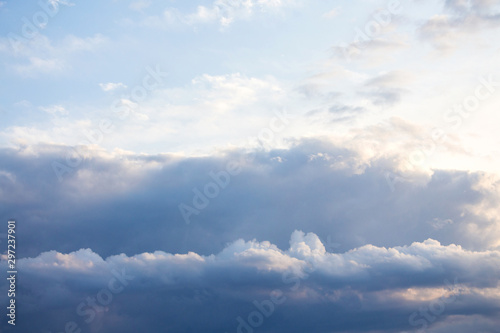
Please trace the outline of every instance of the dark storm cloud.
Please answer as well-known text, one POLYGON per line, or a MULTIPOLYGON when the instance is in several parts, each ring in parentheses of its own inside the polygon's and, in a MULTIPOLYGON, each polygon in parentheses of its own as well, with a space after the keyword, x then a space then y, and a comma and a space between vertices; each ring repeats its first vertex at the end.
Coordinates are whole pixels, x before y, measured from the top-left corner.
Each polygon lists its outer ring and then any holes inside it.
MULTIPOLYGON (((274 332, 278 331, 303 332, 344 332, 348 327, 350 332, 374 332, 378 330, 393 332, 415 329, 407 319, 412 313, 440 298, 447 309, 436 318, 436 326, 457 315, 466 316, 478 314, 491 321, 497 321, 494 313, 500 310, 500 295, 488 295, 487 288, 497 288, 500 270, 500 253, 496 251, 471 252, 455 245, 444 246, 432 239, 402 247, 386 248, 369 245, 340 254, 327 252, 323 244, 315 234, 296 231, 292 235, 288 250, 284 251, 267 241, 262 242, 237 240, 216 255, 202 256, 192 252, 174 255, 160 251, 129 256, 119 255, 103 259, 89 249, 66 254, 50 251, 33 258, 19 260, 18 267, 24 277, 17 298, 20 316, 16 329, 33 332, 61 332, 68 323, 74 322, 82 332, 157 332, 161 331, 182 332, 247 332, 251 331, 274 332), (258 325, 251 315, 256 309, 264 314, 258 325), (436 294, 429 299, 420 299, 420 294, 426 294, 425 287, 436 294)), ((7 287, 3 281, 0 286, 7 287)))
POLYGON ((416 322, 422 324, 418 310, 444 294, 448 285, 458 283, 465 288, 458 299, 446 305, 446 310, 431 323, 431 328, 452 327, 458 315, 466 327, 480 315, 478 327, 495 325, 499 307, 498 278, 498 221, 493 212, 498 203, 498 183, 481 173, 438 170, 429 175, 415 172, 415 177, 395 183, 386 176, 388 171, 397 172, 395 156, 365 157, 362 150, 337 146, 329 141, 305 140, 296 141, 289 149, 249 152, 235 150, 208 157, 187 158, 171 155, 110 154, 88 148, 78 147, 82 160, 59 180, 53 169, 54 161, 67 166, 66 156, 73 148, 49 145, 0 150, 1 215, 3 219, 17 218, 18 253, 19 263, 19 331, 60 332, 77 325, 84 332, 152 332, 168 330, 174 332, 236 332, 239 324, 238 317, 245 319, 257 308, 252 302, 269 300, 271 295, 287 297, 258 329, 263 332, 342 332, 355 327, 357 332, 396 332, 415 329, 409 323, 409 316, 417 310, 416 322), (195 208, 194 193, 203 193, 208 184, 217 182, 213 177, 227 171, 231 161, 241 167, 206 205, 190 216, 188 225, 179 210, 180 203, 195 208), (86 302, 99 298, 103 303, 93 311, 86 302), (307 235, 293 230, 306 230, 316 233, 307 235))
POLYGON ((0 152, 0 180, 2 184, 0 214, 2 219, 17 218, 21 239, 20 256, 34 256, 45 251, 55 250, 66 253, 88 247, 103 257, 123 252, 128 255, 159 250, 174 253, 192 251, 202 254, 218 252, 228 243, 238 238, 265 238, 283 248, 288 244, 288 235, 297 229, 307 229, 341 246, 337 250, 345 250, 370 243, 380 246, 394 246, 432 238, 447 244, 454 243, 481 250, 494 245, 498 236, 498 220, 474 208, 486 204, 494 206, 498 201, 497 184, 480 190, 477 185, 483 181, 483 175, 458 171, 435 171, 431 177, 416 175, 426 181, 398 181, 395 185, 386 172, 397 172, 392 157, 367 160, 354 150, 338 147, 325 141, 302 140, 289 149, 257 153, 252 156, 240 151, 233 151, 217 157, 183 158, 173 156, 107 155, 101 152, 87 151, 85 159, 59 182, 52 168, 53 161, 65 162, 65 147, 44 146, 32 151, 4 149, 0 152), (179 209, 180 203, 195 209, 193 201, 197 193, 203 193, 207 184, 216 183, 210 175, 225 172, 229 161, 237 161, 241 167, 240 173, 230 177, 230 182, 196 214, 189 215, 190 225, 186 223, 179 209))

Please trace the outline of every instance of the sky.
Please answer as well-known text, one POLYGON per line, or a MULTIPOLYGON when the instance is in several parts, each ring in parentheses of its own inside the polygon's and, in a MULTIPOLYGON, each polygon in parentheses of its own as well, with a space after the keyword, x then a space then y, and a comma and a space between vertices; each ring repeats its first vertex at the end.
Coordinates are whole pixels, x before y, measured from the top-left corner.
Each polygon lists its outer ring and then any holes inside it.
POLYGON ((7 220, 16 219, 17 253, 16 326, 9 324, 3 313, 0 332, 61 333, 169 332, 248 333, 306 332, 311 333, 496 333, 500 324, 500 112, 500 0, 109 0, 95 1, 61 0, 2 1, 0 5, 0 220, 1 309, 7 307, 7 220))

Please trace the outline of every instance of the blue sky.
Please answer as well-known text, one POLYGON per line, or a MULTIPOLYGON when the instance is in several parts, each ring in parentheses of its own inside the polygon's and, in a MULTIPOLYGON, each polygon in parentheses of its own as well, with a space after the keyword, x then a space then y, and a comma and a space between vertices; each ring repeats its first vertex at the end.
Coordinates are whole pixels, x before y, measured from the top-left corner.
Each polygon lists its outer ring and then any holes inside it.
MULTIPOLYGON (((3 34, 1 55, 4 60, 2 96, 2 143, 6 146, 42 142, 76 145, 85 141, 85 132, 95 131, 102 118, 110 119, 115 127, 98 145, 109 151, 120 149, 141 153, 173 152, 191 156, 231 147, 241 147, 249 137, 256 135, 277 109, 286 109, 297 119, 281 136, 299 138, 314 135, 332 136, 353 133, 366 127, 401 119, 423 132, 438 128, 449 132, 448 125, 455 124, 453 117, 465 118, 458 111, 450 115, 448 110, 475 91, 481 77, 488 78, 492 75, 498 49, 495 44, 496 6, 494 2, 478 5, 456 2, 386 2, 369 1, 359 2, 298 1, 177 3, 133 2, 112 1, 98 5, 57 2, 57 12, 52 18, 35 2, 18 6, 5 1, 1 8, 3 34), (149 68, 157 68, 164 74, 158 85, 144 93, 142 85, 149 68), (126 100, 132 111, 125 119, 116 119, 116 100, 126 100), (42 23, 33 27, 37 33, 31 35, 29 24, 42 23)), ((478 112, 460 123, 460 144, 481 151, 480 156, 465 156, 447 151, 445 158, 432 157, 428 166, 465 169, 472 168, 496 170, 485 144, 495 139, 494 114, 495 96, 489 96, 478 108, 478 112), (481 128, 481 136, 476 135, 476 128, 481 128)))
POLYGON ((500 3, 495 0, 308 0, 212 0, 196 1, 112 0, 84 2, 66 0, 4 1, 0 1, 0 216, 5 220, 16 218, 19 230, 19 269, 25 277, 19 284, 19 324, 15 329, 2 320, 2 332, 307 332, 413 332, 422 329, 434 333, 497 332, 499 326, 500 294, 498 275, 500 252, 500 138, 498 134, 500 96, 499 45, 500 3))

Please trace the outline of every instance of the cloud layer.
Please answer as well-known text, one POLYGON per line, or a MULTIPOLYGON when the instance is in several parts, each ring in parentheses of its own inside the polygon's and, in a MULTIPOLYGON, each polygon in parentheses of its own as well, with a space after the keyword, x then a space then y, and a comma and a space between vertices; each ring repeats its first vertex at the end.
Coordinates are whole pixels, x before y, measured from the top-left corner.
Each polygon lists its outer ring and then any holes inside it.
POLYGON ((169 331, 242 332, 255 329, 264 332, 274 332, 278 329, 301 333, 307 326, 310 332, 342 332, 346 330, 362 332, 400 332, 423 328, 426 316, 419 314, 411 316, 422 308, 427 308, 434 328, 429 332, 440 332, 439 327, 452 327, 461 317, 490 329, 499 324, 497 314, 500 309, 499 274, 500 251, 471 252, 456 245, 445 246, 431 239, 409 245, 389 248, 367 245, 342 253, 329 253, 316 234, 296 231, 291 234, 289 249, 284 251, 269 242, 239 240, 229 244, 220 253, 203 256, 195 253, 175 254, 158 251, 131 256, 117 255, 104 259, 87 248, 67 254, 52 251, 18 261, 18 269, 23 272, 23 285, 18 294, 19 311, 30 318, 30 322, 21 323, 19 329, 38 327, 41 332, 59 331, 73 321, 84 333, 99 330, 108 332, 169 331))
MULTIPOLYGON (((421 333, 498 333, 500 298, 500 173, 498 38, 500 7, 495 0, 388 1, 258 0, 162 1, 138 0, 70 3, 62 0, 43 0, 32 2, 0 1, 0 78, 0 182, 0 221, 17 219, 17 328, 0 321, 0 332, 72 333, 129 332, 202 332, 421 333)), ((0 268, 6 272, 6 254, 0 254, 0 268)), ((3 273, 0 288, 5 291, 10 284, 3 273)), ((5 248, 6 234, 0 230, 0 247, 5 248)))
POLYGON ((341 244, 340 251, 368 244, 394 246, 432 238, 446 244, 457 243, 469 249, 493 249, 498 247, 499 229, 498 217, 499 183, 495 175, 479 172, 416 169, 412 171, 400 167, 401 157, 382 154, 367 154, 371 150, 341 147, 327 140, 298 140, 289 149, 259 150, 230 150, 206 157, 183 157, 171 154, 153 155, 139 155, 118 151, 112 154, 92 147, 68 147, 50 145, 0 150, 2 218, 7 219, 16 216, 24 222, 19 227, 26 242, 22 249, 24 255, 34 256, 43 251, 56 250, 65 253, 88 247, 104 256, 124 252, 129 255, 160 250, 169 252, 194 251, 204 254, 220 251, 225 244, 241 237, 265 238, 283 248, 287 243, 287 235, 297 229, 313 231, 323 239, 331 238, 331 242, 341 244))

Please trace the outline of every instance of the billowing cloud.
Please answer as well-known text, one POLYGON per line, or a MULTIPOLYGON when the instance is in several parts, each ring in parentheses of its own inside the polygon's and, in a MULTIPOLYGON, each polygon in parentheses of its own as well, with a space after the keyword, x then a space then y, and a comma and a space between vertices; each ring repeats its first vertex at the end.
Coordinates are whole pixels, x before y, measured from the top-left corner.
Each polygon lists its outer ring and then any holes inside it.
POLYGON ((0 164, 2 189, 0 193, 1 215, 5 220, 14 215, 25 222, 19 225, 26 243, 23 248, 26 255, 35 256, 41 251, 55 250, 66 253, 88 246, 104 257, 119 252, 130 254, 160 250, 170 252, 185 250, 205 254, 220 251, 225 244, 241 237, 264 238, 283 248, 287 241, 283 234, 289 234, 296 229, 307 229, 342 246, 336 250, 344 250, 370 243, 379 246, 393 246, 433 238, 445 244, 456 243, 468 249, 493 249, 497 247, 500 233, 498 212, 499 182, 493 175, 479 172, 413 169, 405 169, 400 156, 377 150, 377 146, 370 146, 370 136, 358 146, 343 147, 326 140, 299 140, 287 149, 247 151, 235 149, 204 157, 184 157, 175 154, 139 155, 123 151, 109 153, 92 146, 70 147, 47 145, 2 150, 0 164), (18 209, 16 202, 23 202, 23 210, 18 209))
POLYGON ((99 329, 108 332, 134 332, 140 325, 144 331, 171 330, 187 327, 191 330, 242 332, 256 330, 273 333, 278 322, 283 321, 280 328, 299 333, 302 327, 310 327, 309 332, 342 332, 347 328, 361 332, 375 332, 376 328, 389 332, 404 331, 431 326, 437 328, 454 326, 448 321, 459 316, 468 324, 477 322, 475 315, 481 315, 480 325, 490 326, 499 320, 494 313, 500 310, 499 276, 500 272, 500 251, 472 252, 453 244, 446 246, 431 239, 405 246, 387 248, 368 245, 342 253, 329 253, 316 234, 294 231, 291 236, 289 247, 286 251, 267 241, 238 240, 228 245, 218 254, 202 255, 191 252, 184 254, 172 254, 160 251, 129 256, 123 254, 110 256, 104 259, 89 249, 64 254, 53 251, 43 253, 36 257, 19 260, 18 267, 23 273, 23 286, 17 298, 20 310, 31 318, 29 323, 20 323, 19 329, 29 326, 32 331, 59 331, 70 322, 86 333, 99 329), (326 313, 331 313, 336 320, 324 321, 326 313), (381 311, 391 314, 392 321, 380 315, 381 311), (427 309, 426 317, 419 309, 427 309))
MULTIPOLYGON (((43 0, 31 5, 0 1, 3 36, 0 40, 1 76, 5 79, 0 104, 0 221, 16 219, 16 261, 19 274, 16 283, 17 327, 1 322, 0 332, 72 333, 129 332, 225 332, 398 333, 419 332, 498 333, 500 308, 500 157, 498 133, 499 78, 497 74, 499 6, 496 0, 345 1, 340 8, 324 1, 270 0, 151 1, 142 0, 69 3, 65 0, 43 0)), ((0 269, 7 272, 6 229, 0 230, 0 269)), ((7 291, 11 283, 3 273, 0 289, 7 291)), ((6 309, 8 299, 2 297, 0 306, 6 309)))

